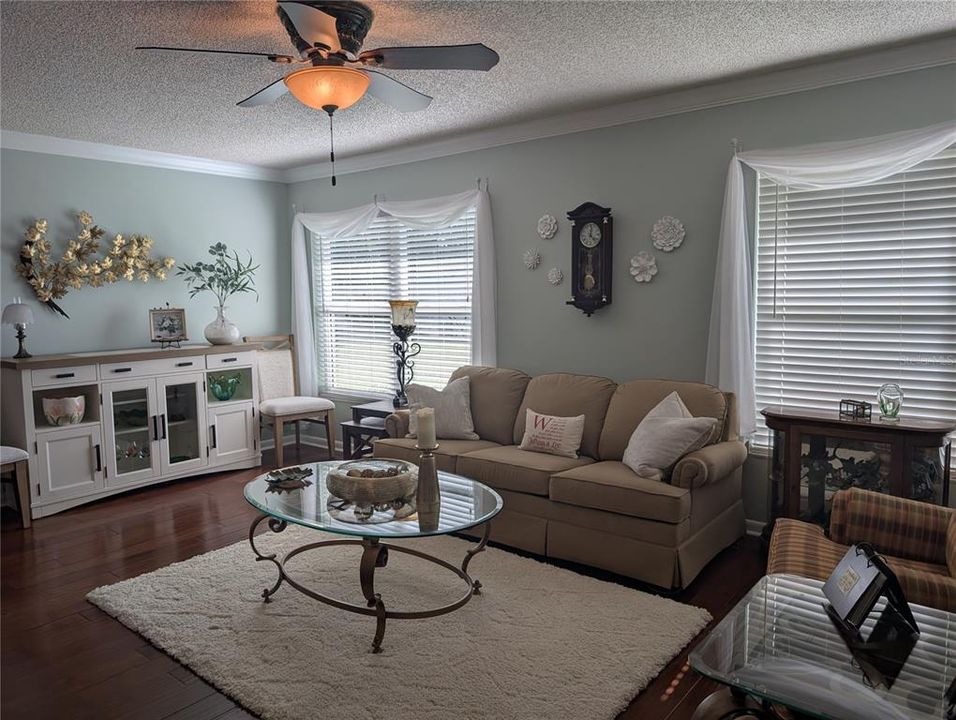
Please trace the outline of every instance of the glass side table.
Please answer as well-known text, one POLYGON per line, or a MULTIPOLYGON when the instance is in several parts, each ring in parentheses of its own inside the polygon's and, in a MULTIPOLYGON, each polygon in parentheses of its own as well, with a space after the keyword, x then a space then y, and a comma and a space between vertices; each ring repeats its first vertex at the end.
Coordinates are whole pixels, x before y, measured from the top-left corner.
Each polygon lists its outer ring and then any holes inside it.
MULTIPOLYGON (((796 576, 779 574, 764 577, 690 654, 690 665, 695 671, 727 687, 708 697, 696 710, 693 720, 727 717, 777 718, 798 716, 826 720, 940 720, 946 717, 946 692, 956 673, 956 614, 910 604, 921 633, 909 654, 903 659, 889 687, 872 682, 861 669, 824 610, 823 582, 796 576)), ((863 627, 867 636, 885 603, 882 599, 863 627)))

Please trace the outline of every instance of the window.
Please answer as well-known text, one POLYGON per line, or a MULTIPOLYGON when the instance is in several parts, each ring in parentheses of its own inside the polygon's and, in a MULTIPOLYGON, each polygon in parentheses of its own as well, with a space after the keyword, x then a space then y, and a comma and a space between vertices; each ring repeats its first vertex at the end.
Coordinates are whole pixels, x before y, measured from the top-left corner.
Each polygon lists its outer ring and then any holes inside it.
MULTIPOLYGON (((935 419, 956 418, 956 146, 908 170, 873 184, 840 190, 800 190, 758 177, 756 343, 756 408, 777 404, 813 409, 836 409, 842 397, 870 400, 877 413, 876 390, 884 382, 899 382, 904 392, 903 413, 935 419)), ((767 430, 758 411, 757 444, 768 444, 767 430)))
POLYGON ((415 359, 414 382, 439 388, 444 387, 454 369, 471 362, 471 300, 476 214, 473 208, 451 226, 437 230, 415 230, 386 215, 375 220, 367 231, 353 237, 329 239, 312 236, 313 289, 319 380, 323 389, 360 395, 393 393, 397 385, 388 299, 418 299, 416 317, 417 327, 412 340, 421 344, 422 351, 415 359))

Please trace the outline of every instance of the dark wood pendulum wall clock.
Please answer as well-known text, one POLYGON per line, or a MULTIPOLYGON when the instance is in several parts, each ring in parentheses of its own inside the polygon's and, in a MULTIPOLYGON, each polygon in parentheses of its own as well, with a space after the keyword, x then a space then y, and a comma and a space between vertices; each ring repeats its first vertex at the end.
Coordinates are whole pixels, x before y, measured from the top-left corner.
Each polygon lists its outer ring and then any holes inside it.
POLYGON ((612 265, 612 224, 611 209, 587 202, 568 212, 567 216, 571 223, 571 263, 572 295, 567 304, 575 306, 589 316, 599 309, 611 303, 612 265))

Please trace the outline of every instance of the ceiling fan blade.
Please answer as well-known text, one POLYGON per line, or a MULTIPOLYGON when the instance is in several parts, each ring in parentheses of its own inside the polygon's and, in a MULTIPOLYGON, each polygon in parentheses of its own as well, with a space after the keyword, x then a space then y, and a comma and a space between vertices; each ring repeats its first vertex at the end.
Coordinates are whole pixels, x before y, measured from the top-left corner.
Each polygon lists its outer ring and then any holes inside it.
POLYGON ((375 49, 361 53, 358 59, 378 67, 393 69, 454 69, 488 71, 499 62, 499 54, 483 44, 474 44, 442 46, 396 47, 375 49))
POLYGON ((277 54, 273 53, 238 51, 213 49, 184 48, 178 47, 156 46, 137 46, 135 50, 147 50, 170 51, 236 55, 256 56, 265 57, 274 62, 286 64, 300 61, 288 55, 277 54))
POLYGON ((281 78, 236 104, 241 107, 253 107, 272 103, 287 92, 288 88, 284 82, 284 78, 281 78))
POLYGON ((328 47, 330 52, 336 52, 341 49, 336 22, 336 18, 312 6, 297 2, 278 2, 279 7, 285 12, 300 37, 306 42, 313 46, 317 44, 328 47))
POLYGON ((367 93, 402 112, 411 112, 423 110, 428 107, 432 100, 431 97, 419 92, 387 75, 371 70, 364 70, 370 76, 370 83, 367 93))

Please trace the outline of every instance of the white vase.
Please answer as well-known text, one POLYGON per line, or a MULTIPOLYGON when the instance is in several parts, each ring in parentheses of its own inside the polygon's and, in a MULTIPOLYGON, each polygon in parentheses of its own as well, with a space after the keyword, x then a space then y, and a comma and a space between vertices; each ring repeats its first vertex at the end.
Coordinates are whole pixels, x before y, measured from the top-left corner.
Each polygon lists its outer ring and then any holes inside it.
POLYGON ((224 315, 225 306, 215 306, 217 314, 217 318, 207 325, 204 330, 204 335, 207 341, 213 345, 228 345, 237 343, 240 339, 240 332, 237 326, 226 318, 224 315))

